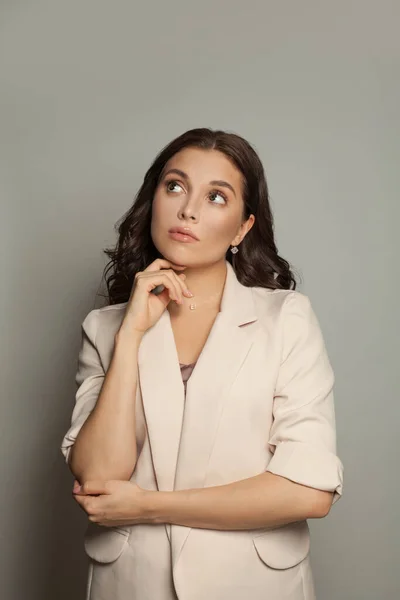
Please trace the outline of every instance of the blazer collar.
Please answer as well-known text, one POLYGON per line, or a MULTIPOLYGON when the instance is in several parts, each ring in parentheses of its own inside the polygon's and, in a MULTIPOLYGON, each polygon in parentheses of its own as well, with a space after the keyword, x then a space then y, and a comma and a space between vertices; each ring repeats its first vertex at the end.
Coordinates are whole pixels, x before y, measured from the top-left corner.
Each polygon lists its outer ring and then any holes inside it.
MULTIPOLYGON (((207 470, 224 403, 227 399, 229 390, 252 345, 256 328, 242 326, 257 320, 252 289, 239 283, 232 265, 226 260, 227 270, 220 311, 217 315, 209 335, 187 384, 186 399, 169 312, 165 310, 154 326, 145 332, 139 348, 138 366, 140 389, 147 426, 158 490, 163 491, 205 487, 207 470)), ((190 528, 174 526, 166 529, 172 537, 172 550, 175 563, 190 528)))

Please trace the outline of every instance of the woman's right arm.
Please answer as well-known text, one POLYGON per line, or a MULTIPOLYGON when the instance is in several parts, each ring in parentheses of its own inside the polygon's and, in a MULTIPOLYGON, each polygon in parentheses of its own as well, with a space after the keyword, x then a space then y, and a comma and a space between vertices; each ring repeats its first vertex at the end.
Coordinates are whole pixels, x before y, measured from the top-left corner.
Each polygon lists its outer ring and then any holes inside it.
MULTIPOLYGON (((143 271, 137 273, 123 321, 114 339, 113 354, 106 374, 103 368, 96 344, 96 337, 98 310, 91 311, 83 323, 83 336, 76 379, 78 387, 71 428, 64 437, 61 448, 73 474, 81 485, 88 480, 130 480, 137 461, 135 422, 136 399, 138 380, 138 352, 141 340, 148 328, 154 325, 172 299, 181 304, 183 295, 192 296, 184 282, 185 275, 181 272, 178 276, 172 269, 173 263, 159 257, 143 271), (154 295, 150 293, 158 286, 163 286, 163 291, 154 295)), ((186 268, 175 264, 176 269, 186 268)))
POLYGON ((135 467, 137 458, 135 413, 136 405, 136 394, 138 382, 138 371, 137 367, 138 351, 142 336, 141 332, 129 331, 129 321, 123 322, 115 337, 115 341, 113 355, 102 386, 96 405, 84 423, 69 454, 68 461, 71 471, 81 484, 88 480, 108 480, 112 479, 129 480, 135 467))

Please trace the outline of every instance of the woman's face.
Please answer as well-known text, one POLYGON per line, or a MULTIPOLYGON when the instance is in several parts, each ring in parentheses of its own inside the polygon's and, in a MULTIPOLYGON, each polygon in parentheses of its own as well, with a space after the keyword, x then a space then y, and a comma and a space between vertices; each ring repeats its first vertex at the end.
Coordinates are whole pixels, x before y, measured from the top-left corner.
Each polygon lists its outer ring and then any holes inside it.
POLYGON ((253 214, 242 224, 243 198, 242 193, 243 179, 242 174, 223 153, 215 150, 204 150, 196 148, 186 148, 173 156, 165 165, 153 199, 151 230, 153 242, 160 253, 168 260, 174 263, 189 266, 198 266, 214 263, 224 258, 229 245, 237 245, 251 227, 254 221, 253 214), (174 239, 169 231, 173 227, 188 227, 198 239, 186 242, 182 239, 174 239))

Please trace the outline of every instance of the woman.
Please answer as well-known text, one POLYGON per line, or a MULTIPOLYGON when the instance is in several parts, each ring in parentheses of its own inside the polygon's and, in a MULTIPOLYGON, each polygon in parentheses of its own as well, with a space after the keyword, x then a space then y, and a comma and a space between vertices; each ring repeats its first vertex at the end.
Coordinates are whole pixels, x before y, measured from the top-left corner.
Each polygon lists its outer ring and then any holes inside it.
POLYGON ((307 518, 323 518, 342 494, 343 466, 336 454, 335 414, 332 390, 334 378, 316 315, 307 296, 295 290, 297 284, 287 261, 278 255, 273 232, 273 223, 263 167, 255 151, 242 137, 220 131, 194 128, 171 142, 156 158, 145 177, 135 202, 119 227, 119 239, 115 250, 106 250, 114 268, 108 280, 109 306, 91 311, 84 320, 76 381, 78 387, 71 425, 62 442, 62 451, 76 479, 73 496, 90 519, 84 541, 90 564, 86 599, 94 600, 308 600, 315 598, 309 553, 310 539, 307 518))

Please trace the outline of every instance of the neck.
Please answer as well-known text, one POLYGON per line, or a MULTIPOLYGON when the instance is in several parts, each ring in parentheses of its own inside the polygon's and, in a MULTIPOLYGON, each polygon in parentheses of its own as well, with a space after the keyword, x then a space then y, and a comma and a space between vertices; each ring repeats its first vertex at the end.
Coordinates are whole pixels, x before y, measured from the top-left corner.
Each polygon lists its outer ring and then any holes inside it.
POLYGON ((192 303, 196 303, 196 310, 204 308, 209 310, 214 308, 219 311, 220 304, 223 293, 227 271, 225 259, 214 264, 204 266, 188 267, 183 271, 186 276, 185 283, 190 291, 194 294, 193 298, 188 298, 182 295, 183 305, 178 305, 174 302, 170 302, 167 308, 171 316, 179 316, 191 312, 189 307, 192 303))

